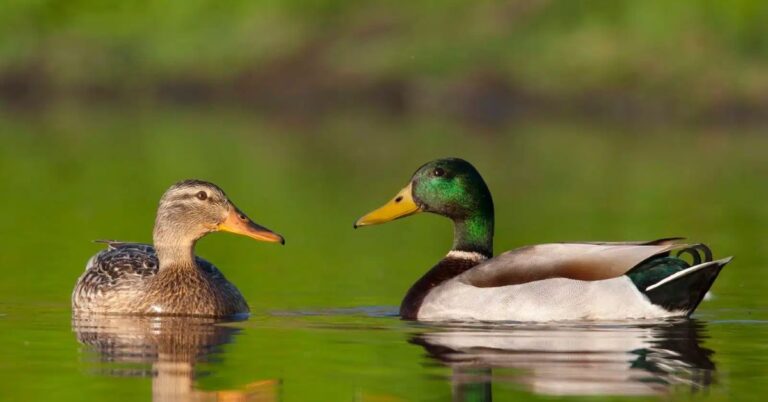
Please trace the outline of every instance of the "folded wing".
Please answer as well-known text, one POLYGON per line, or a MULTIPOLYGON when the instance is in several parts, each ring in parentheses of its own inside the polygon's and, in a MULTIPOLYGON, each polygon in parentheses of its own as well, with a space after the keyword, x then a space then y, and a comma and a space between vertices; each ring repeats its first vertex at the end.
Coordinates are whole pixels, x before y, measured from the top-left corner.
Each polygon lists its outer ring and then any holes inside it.
POLYGON ((493 287, 511 285, 556 277, 590 281, 614 278, 625 274, 634 267, 648 259, 667 255, 674 250, 684 250, 696 246, 680 243, 681 238, 669 238, 645 242, 631 242, 611 243, 607 242, 587 243, 557 243, 528 246, 506 252, 481 264, 462 274, 461 280, 476 287, 493 287))

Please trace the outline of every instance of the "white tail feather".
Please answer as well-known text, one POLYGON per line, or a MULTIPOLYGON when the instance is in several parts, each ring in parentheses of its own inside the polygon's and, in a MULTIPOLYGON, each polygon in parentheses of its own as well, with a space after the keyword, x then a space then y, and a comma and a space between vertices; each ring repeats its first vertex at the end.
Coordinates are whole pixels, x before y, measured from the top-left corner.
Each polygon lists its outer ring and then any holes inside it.
POLYGON ((707 262, 685 269, 667 277, 656 283, 647 287, 645 290, 647 292, 652 290, 663 285, 676 280, 682 277, 686 276, 703 269, 710 267, 714 265, 724 265, 731 261, 733 257, 728 257, 723 259, 707 262))

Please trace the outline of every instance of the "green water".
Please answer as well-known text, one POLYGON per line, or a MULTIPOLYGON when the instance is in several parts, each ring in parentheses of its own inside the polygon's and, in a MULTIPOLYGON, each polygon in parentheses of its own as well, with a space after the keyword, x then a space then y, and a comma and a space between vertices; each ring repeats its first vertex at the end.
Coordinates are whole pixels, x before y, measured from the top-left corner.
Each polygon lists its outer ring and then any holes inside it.
POLYGON ((521 121, 503 130, 479 132, 448 122, 351 114, 300 125, 265 120, 250 113, 203 109, 157 110, 148 107, 114 110, 61 109, 43 113, 4 112, 0 117, 0 206, 3 212, 0 294, 0 400, 162 400, 248 398, 252 400, 327 401, 489 400, 548 400, 553 395, 571 395, 583 401, 598 393, 609 399, 671 397, 702 400, 760 400, 768 390, 768 314, 766 272, 768 265, 768 181, 765 130, 739 127, 620 127, 581 122, 521 121), (681 235, 710 244, 717 257, 737 256, 713 286, 714 298, 702 304, 692 321, 651 323, 572 323, 556 325, 438 326, 402 322, 393 315, 406 288, 447 251, 451 241, 450 223, 436 216, 422 215, 372 228, 352 230, 353 220, 392 197, 421 163, 440 156, 460 156, 473 162, 484 176, 494 196, 497 213, 496 252, 531 243, 576 240, 638 240, 681 235), (214 234, 201 241, 196 252, 214 263, 240 288, 254 311, 249 320, 231 323, 182 322, 163 320, 71 321, 69 295, 88 258, 101 248, 92 239, 149 241, 157 199, 171 183, 191 176, 218 183, 252 219, 286 236, 284 248, 226 234, 214 234))

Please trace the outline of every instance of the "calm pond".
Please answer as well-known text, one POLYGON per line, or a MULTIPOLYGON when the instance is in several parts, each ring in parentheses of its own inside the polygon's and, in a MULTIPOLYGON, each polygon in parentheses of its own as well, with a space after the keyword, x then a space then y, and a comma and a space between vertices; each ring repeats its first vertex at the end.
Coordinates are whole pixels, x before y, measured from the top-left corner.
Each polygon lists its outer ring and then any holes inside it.
POLYGON ((96 110, 65 109, 36 114, 0 113, 0 178, 4 189, 0 293, 0 401, 150 400, 303 401, 427 401, 550 400, 557 395, 582 400, 682 399, 687 400, 763 400, 768 391, 768 246, 768 164, 765 160, 768 138, 761 129, 721 127, 621 127, 581 122, 522 121, 504 129, 476 131, 453 123, 428 120, 399 121, 379 116, 339 116, 309 125, 277 124, 246 113, 209 110, 96 110), (691 320, 662 321, 474 324, 456 323, 437 325, 401 321, 396 315, 398 302, 410 285, 449 249, 452 232, 448 221, 429 214, 373 228, 352 230, 354 219, 390 198, 423 162, 442 156, 460 156, 474 163, 487 180, 497 206, 496 252, 531 243, 583 240, 640 240, 681 235, 711 245, 716 257, 735 256, 691 320), (218 183, 251 218, 287 237, 284 248, 225 234, 213 234, 200 242, 196 252, 216 264, 243 293, 254 313, 246 320, 225 323, 202 319, 115 317, 72 319, 68 296, 87 259, 101 248, 93 239, 149 241, 158 198, 171 183, 192 176, 218 183))

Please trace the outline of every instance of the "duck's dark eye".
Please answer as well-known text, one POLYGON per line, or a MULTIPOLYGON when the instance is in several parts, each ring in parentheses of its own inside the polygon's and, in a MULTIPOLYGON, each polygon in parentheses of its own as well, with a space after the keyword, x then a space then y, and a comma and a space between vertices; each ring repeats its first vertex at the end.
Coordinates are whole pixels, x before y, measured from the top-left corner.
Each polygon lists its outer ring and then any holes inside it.
POLYGON ((199 191, 196 195, 196 197, 200 200, 206 200, 208 197, 207 193, 204 191, 199 191))
POLYGON ((445 173, 444 169, 437 167, 439 168, 435 168, 433 172, 433 175, 437 177, 441 177, 445 175, 445 173))

